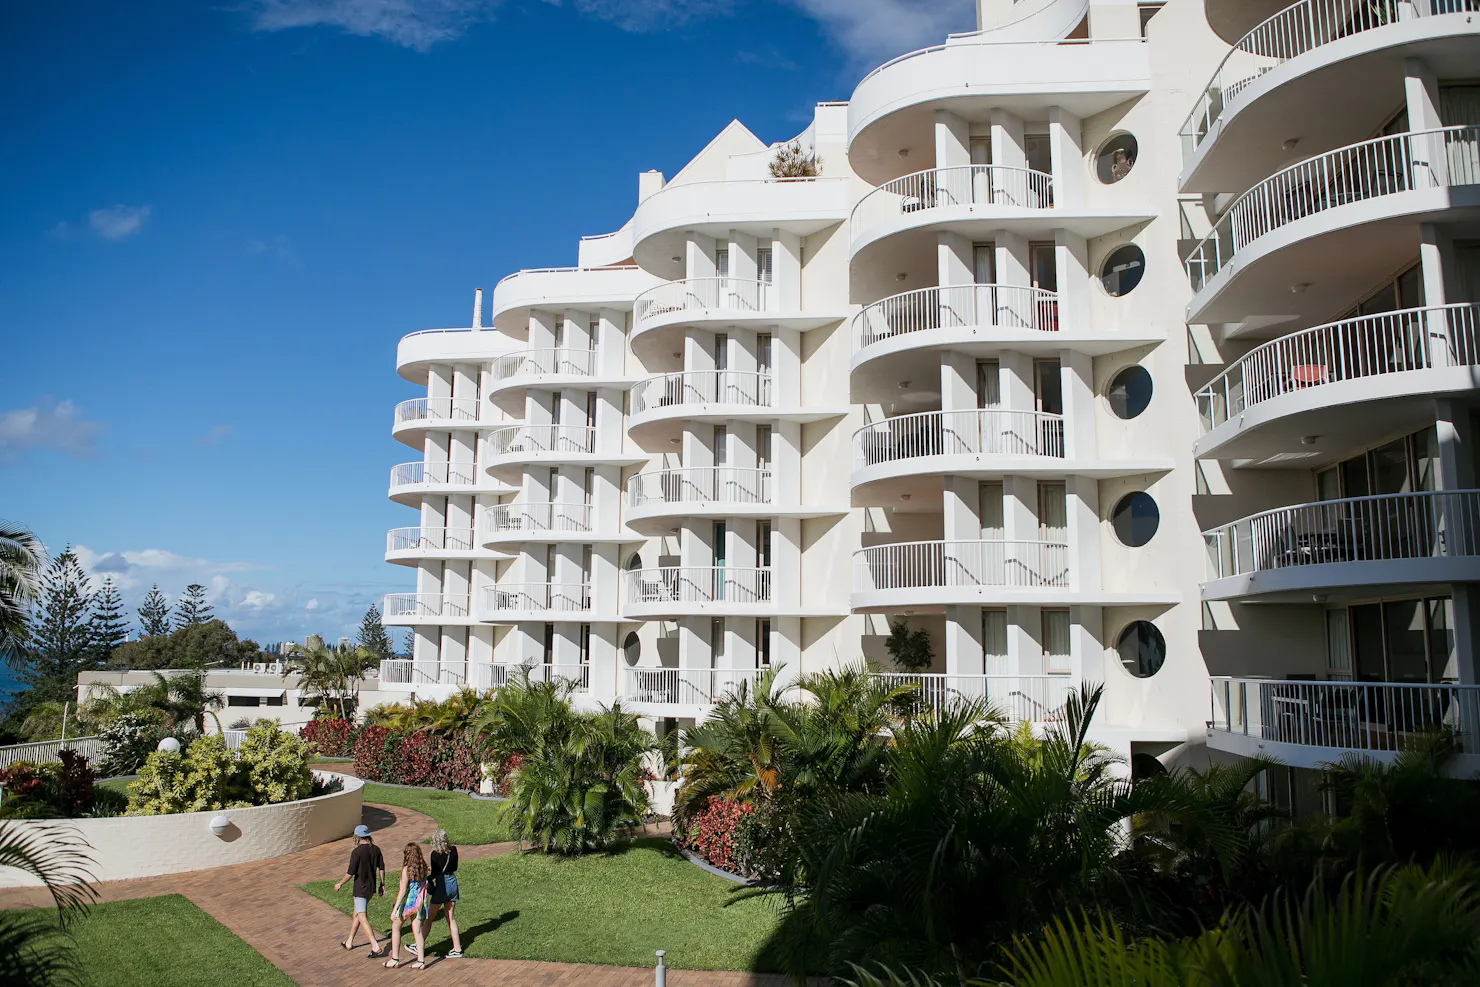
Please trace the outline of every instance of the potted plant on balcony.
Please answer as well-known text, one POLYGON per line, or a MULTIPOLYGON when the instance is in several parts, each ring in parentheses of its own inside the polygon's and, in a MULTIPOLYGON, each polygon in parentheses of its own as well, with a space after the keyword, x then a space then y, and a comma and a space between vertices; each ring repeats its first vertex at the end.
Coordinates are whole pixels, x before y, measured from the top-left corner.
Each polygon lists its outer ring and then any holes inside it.
POLYGON ((928 632, 923 629, 911 629, 904 620, 890 622, 890 632, 885 642, 885 647, 897 667, 906 672, 927 672, 932 665, 934 658, 933 648, 928 632))
POLYGON ((772 178, 814 178, 820 175, 822 162, 815 152, 805 152, 798 140, 779 145, 769 165, 769 172, 772 178))

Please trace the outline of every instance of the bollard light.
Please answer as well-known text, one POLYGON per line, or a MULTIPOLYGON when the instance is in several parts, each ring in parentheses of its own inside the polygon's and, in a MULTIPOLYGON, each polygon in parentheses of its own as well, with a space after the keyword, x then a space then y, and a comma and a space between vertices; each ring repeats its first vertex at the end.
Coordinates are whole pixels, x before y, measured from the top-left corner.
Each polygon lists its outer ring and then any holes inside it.
POLYGON ((655 987, 666 987, 666 968, 664 959, 666 954, 665 950, 656 950, 657 964, 655 970, 655 987))
POLYGON ((220 837, 224 835, 231 827, 231 821, 226 815, 216 815, 210 821, 209 826, 211 831, 215 836, 220 837))
POLYGON ((180 742, 174 737, 166 737, 160 741, 157 746, 157 750, 169 753, 179 753, 181 746, 180 742))

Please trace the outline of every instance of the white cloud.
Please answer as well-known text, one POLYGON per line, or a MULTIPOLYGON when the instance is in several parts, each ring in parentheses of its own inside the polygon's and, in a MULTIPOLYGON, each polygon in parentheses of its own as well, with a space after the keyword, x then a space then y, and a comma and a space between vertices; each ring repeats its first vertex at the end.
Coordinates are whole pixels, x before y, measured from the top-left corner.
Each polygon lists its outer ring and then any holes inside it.
POLYGON ((271 605, 276 598, 274 593, 257 590, 250 590, 245 593, 240 604, 244 606, 259 609, 271 605))
POLYGON ((0 412, 0 462, 9 461, 24 451, 35 448, 48 448, 79 456, 89 455, 93 451, 94 441, 102 426, 84 419, 81 411, 70 398, 57 403, 47 398, 30 407, 0 412))
POLYGON ((120 204, 104 209, 97 209, 89 213, 89 225, 96 234, 106 240, 115 241, 125 239, 139 232, 151 214, 151 206, 129 206, 120 204))
MULTIPOLYGON (((571 6, 580 13, 611 22, 627 31, 642 31, 675 26, 700 18, 728 12, 733 6, 733 0, 569 0, 571 6)), ((544 0, 557 6, 563 5, 561 0, 544 0)))
POLYGON ((794 6, 820 23, 827 34, 854 59, 861 62, 880 61, 899 54, 944 42, 949 33, 974 30, 977 4, 972 0, 787 0, 794 6))
POLYGON ((318 598, 308 599, 304 609, 308 611, 313 611, 319 609, 320 605, 318 598))

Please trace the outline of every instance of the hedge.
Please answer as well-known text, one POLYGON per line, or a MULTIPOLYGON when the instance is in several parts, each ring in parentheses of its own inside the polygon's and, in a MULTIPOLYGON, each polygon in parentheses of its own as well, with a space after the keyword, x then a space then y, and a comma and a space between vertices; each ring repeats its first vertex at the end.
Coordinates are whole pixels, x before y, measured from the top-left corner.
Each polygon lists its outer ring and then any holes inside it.
POLYGON ((353 748, 356 775, 367 781, 445 789, 475 791, 480 787, 483 775, 478 754, 473 744, 464 736, 449 735, 427 730, 399 731, 380 726, 367 726, 360 731, 353 748))

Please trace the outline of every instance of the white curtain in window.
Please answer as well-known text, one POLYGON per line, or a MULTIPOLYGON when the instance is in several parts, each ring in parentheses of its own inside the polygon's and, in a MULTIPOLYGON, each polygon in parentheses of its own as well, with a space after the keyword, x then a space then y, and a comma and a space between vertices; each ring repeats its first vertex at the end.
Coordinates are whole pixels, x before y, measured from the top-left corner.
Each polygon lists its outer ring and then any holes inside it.
POLYGON ((989 675, 1008 675, 1007 632, 1007 613, 1003 610, 983 610, 984 672, 989 675))
POLYGON ((1066 610, 1056 610, 1044 609, 1042 613, 1043 648, 1045 661, 1045 670, 1049 673, 1066 673, 1070 671, 1070 612, 1066 610))

